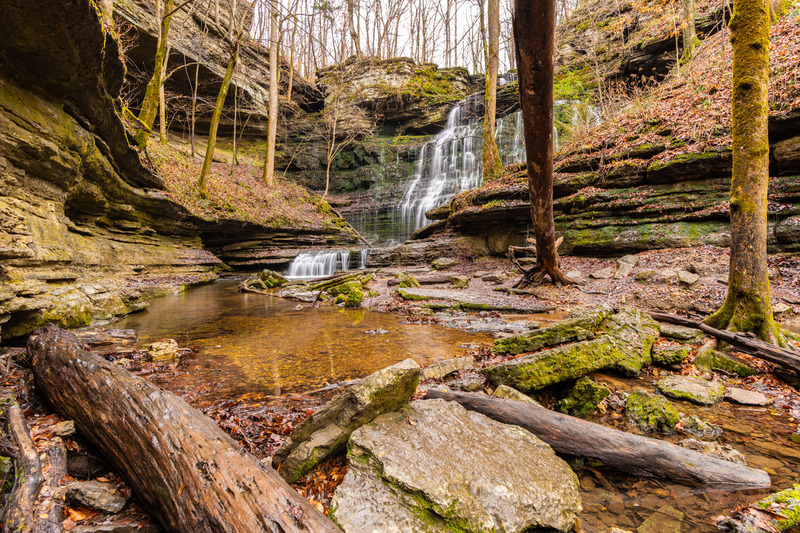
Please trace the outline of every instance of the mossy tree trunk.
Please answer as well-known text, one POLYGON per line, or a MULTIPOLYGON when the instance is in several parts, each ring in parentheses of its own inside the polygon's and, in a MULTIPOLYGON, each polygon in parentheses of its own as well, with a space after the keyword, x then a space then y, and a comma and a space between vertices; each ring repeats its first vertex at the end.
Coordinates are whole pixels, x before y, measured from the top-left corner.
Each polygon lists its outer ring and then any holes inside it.
POLYGON ((513 28, 519 74, 520 105, 522 110, 527 160, 528 180, 532 220, 536 243, 537 262, 528 281, 541 284, 547 274, 554 283, 574 283, 561 271, 557 251, 553 210, 553 128, 554 90, 553 63, 555 24, 555 0, 543 0, 535 3, 524 0, 515 0, 513 28))
POLYGON ((696 33, 695 16, 696 15, 695 0, 682 0, 683 8, 683 19, 682 23, 683 27, 682 31, 683 49, 681 60, 682 63, 689 61, 693 56, 694 50, 700 43, 696 33))
POLYGON ((218 126, 228 91, 238 58, 239 44, 239 40, 232 44, 233 48, 217 98, 211 121, 205 156, 198 182, 199 193, 202 198, 208 198, 208 192, 206 184, 208 174, 210 170, 215 149, 218 126))
MULTIPOLYGON (((483 141, 482 153, 483 177, 485 181, 490 181, 499 177, 502 165, 495 139, 496 98, 499 57, 499 37, 500 33, 499 12, 499 0, 488 0, 488 39, 484 40, 486 66, 483 141)), ((481 9, 481 26, 483 26, 483 9, 481 9)))
POLYGON ((704 322, 713 327, 753 333, 763 340, 783 345, 783 337, 773 318, 767 260, 767 196, 768 190, 769 148, 767 124, 768 112, 768 69, 770 18, 767 0, 735 0, 733 17, 730 23, 733 52, 732 109, 733 149, 733 171, 730 198, 731 224, 731 239, 728 293, 723 306, 704 322))
POLYGON ((161 19, 160 29, 155 57, 155 63, 152 76, 146 88, 145 95, 137 118, 139 122, 134 137, 136 144, 142 148, 146 147, 147 140, 159 110, 159 96, 162 89, 162 83, 164 71, 164 64, 167 57, 169 32, 172 15, 174 11, 174 0, 166 0, 163 10, 158 15, 161 19))
POLYGON ((268 134, 265 161, 262 178, 265 183, 269 186, 274 185, 274 173, 278 107, 278 94, 279 90, 278 83, 278 22, 276 1, 271 1, 270 6, 270 77, 269 100, 268 134))

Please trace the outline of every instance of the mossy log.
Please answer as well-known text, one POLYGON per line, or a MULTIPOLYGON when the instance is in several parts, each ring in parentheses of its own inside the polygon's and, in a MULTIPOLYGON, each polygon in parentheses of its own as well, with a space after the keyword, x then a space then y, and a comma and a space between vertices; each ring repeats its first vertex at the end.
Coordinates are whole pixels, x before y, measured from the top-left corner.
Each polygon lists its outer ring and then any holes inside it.
POLYGON ((80 348, 77 337, 51 325, 37 331, 29 340, 28 346, 39 390, 62 416, 74 420, 79 431, 96 446, 132 487, 166 531, 188 532, 339 532, 338 528, 272 470, 244 451, 210 419, 191 407, 182 399, 153 385, 119 366, 91 354, 80 348))
POLYGON ((709 335, 734 347, 738 350, 753 356, 782 366, 800 373, 800 354, 761 340, 752 333, 737 333, 718 329, 701 322, 666 313, 651 312, 648 314, 658 321, 698 329, 709 335))
POLYGON ((519 426, 530 431, 549 445, 558 453, 601 460, 605 465, 618 468, 624 471, 658 476, 685 482, 730 485, 737 488, 770 487, 770 477, 766 472, 712 457, 663 441, 627 433, 549 410, 534 404, 507 399, 495 398, 480 394, 458 393, 429 390, 426 398, 438 398, 459 403, 466 408, 480 413, 500 422, 519 426))

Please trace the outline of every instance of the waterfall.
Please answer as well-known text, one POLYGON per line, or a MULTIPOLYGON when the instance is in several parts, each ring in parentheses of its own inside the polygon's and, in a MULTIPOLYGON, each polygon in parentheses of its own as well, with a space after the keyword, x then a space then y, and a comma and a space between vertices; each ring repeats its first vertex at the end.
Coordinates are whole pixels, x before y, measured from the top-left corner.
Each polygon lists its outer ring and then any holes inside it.
POLYGON ((297 255, 291 264, 288 272, 287 277, 291 279, 313 279, 332 275, 336 272, 350 270, 351 256, 354 255, 358 262, 355 268, 361 269, 365 268, 368 251, 366 248, 354 254, 350 251, 335 251, 303 252, 297 255))

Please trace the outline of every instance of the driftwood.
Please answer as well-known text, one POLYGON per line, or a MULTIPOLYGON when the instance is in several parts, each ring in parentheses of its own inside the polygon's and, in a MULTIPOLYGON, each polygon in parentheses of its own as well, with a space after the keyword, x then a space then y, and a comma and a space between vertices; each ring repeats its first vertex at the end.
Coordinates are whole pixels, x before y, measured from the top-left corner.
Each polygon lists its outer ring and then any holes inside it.
MULTIPOLYGON (((434 274, 436 275, 421 276, 416 278, 418 282, 422 285, 429 285, 449 283, 451 276, 444 274, 434 274)), ((387 281, 387 285, 390 286, 399 285, 402 280, 396 278, 392 278, 387 281)))
POLYGON ((13 444, 16 448, 15 457, 16 481, 8 501, 5 517, 4 531, 26 533, 33 532, 35 527, 34 504, 43 482, 42 469, 39 456, 27 426, 22 410, 11 395, 3 394, 2 402, 7 406, 6 411, 8 423, 8 430, 13 444))
POLYGON ((89 330, 76 332, 76 335, 82 343, 91 347, 110 345, 124 346, 131 345, 137 342, 138 338, 136 331, 131 329, 124 330, 112 329, 101 331, 93 331, 89 330))
POLYGON ((687 482, 722 484, 743 488, 770 487, 770 478, 766 472, 712 457, 663 441, 627 433, 549 410, 529 403, 506 399, 494 398, 481 394, 457 393, 429 390, 426 398, 438 398, 459 403, 468 409, 481 413, 495 420, 525 428, 547 443, 558 453, 599 459, 606 465, 625 470, 687 482))
POLYGON ((698 321, 671 314, 656 312, 648 312, 656 321, 698 329, 715 338, 729 344, 742 352, 767 361, 778 364, 800 373, 800 354, 777 346, 759 339, 751 333, 736 333, 717 329, 698 321))
POLYGON ((37 331, 29 340, 28 346, 39 390, 63 417, 74 420, 80 433, 92 442, 134 489, 166 531, 189 532, 340 532, 336 526, 290 486, 273 470, 245 452, 211 420, 173 394, 162 390, 116 365, 93 355, 80 348, 77 337, 51 325, 37 331))
POLYGON ((40 493, 40 497, 37 503, 35 533, 60 533, 62 529, 62 523, 64 519, 64 501, 55 494, 60 482, 67 474, 67 453, 63 440, 59 437, 54 437, 47 447, 42 455, 44 483, 40 493))

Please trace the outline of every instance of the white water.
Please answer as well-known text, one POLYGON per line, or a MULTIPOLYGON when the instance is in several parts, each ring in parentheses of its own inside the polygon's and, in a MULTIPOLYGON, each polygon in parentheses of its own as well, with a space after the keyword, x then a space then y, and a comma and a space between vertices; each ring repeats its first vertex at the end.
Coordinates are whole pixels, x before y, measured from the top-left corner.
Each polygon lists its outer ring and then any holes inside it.
POLYGON ((354 268, 361 269, 365 268, 368 250, 364 249, 355 254, 349 251, 337 251, 305 252, 298 254, 290 265, 287 277, 291 279, 314 279, 329 276, 339 271, 350 270, 352 258, 357 260, 354 268))

